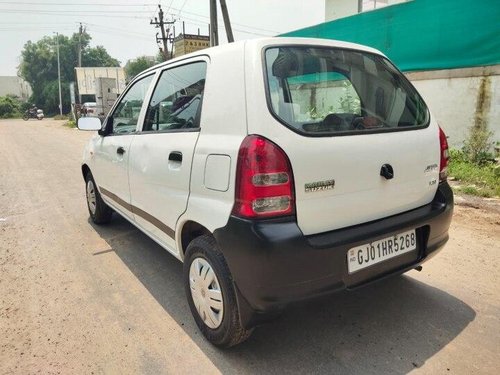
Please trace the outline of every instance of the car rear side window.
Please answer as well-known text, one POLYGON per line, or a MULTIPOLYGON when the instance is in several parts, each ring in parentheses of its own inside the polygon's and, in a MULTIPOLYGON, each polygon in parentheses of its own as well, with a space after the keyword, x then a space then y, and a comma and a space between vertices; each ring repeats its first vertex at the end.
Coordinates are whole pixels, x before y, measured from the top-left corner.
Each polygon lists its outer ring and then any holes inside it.
POLYGON ((321 135, 350 134, 401 130, 428 126, 429 117, 428 111, 423 100, 409 82, 387 59, 375 54, 337 48, 286 46, 268 48, 265 52, 265 58, 268 101, 272 113, 283 123, 297 132, 309 135, 321 135))
POLYGON ((207 62, 195 62, 190 64, 174 67, 163 71, 150 101, 146 115, 143 131, 175 131, 193 129, 199 128, 199 121, 202 101, 205 84, 206 70, 207 62))

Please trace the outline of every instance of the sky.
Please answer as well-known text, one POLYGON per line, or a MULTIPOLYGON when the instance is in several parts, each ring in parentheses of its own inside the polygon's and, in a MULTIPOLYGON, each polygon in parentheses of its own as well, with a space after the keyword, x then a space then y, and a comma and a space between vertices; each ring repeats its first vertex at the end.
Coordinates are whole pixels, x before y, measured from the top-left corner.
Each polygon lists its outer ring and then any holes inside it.
MULTIPOLYGON (((57 32, 68 36, 78 31, 80 21, 92 37, 91 46, 103 45, 111 56, 118 59, 123 66, 130 59, 145 55, 154 57, 158 52, 155 36, 159 30, 148 22, 156 15, 159 3, 170 20, 175 19, 176 34, 180 33, 184 21, 186 33, 197 34, 199 28, 202 35, 208 35, 209 11, 209 0, 89 0, 0 0, 0 76, 16 75, 22 48, 28 40, 35 41, 57 32)), ((270 36, 325 22, 324 0, 226 0, 234 35, 235 41, 270 36)), ((219 5, 219 44, 226 43, 224 26, 219 5)))

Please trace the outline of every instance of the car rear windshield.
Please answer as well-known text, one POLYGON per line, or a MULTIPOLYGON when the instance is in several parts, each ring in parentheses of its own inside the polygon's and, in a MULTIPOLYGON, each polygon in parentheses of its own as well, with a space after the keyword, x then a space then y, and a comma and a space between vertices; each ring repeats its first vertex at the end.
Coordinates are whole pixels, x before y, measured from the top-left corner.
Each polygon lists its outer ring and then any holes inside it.
POLYGON ((423 100, 404 76, 386 59, 379 55, 351 50, 334 48, 285 46, 268 48, 265 52, 265 60, 267 75, 268 102, 272 113, 283 123, 298 132, 309 135, 324 135, 392 131, 427 126, 429 119, 428 111, 423 100))

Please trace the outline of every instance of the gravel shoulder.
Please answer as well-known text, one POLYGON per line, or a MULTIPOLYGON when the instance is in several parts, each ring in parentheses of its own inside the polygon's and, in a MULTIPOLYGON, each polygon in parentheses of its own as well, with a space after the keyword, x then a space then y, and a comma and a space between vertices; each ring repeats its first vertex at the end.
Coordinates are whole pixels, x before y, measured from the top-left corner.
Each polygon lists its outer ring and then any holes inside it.
POLYGON ((500 365, 498 350, 500 340, 500 204, 495 201, 458 198, 448 244, 444 250, 424 266, 421 272, 416 271, 348 293, 342 293, 305 304, 294 305, 279 319, 256 330, 248 342, 227 351, 220 351, 202 339, 190 314, 182 284, 182 264, 123 219, 116 216, 109 226, 96 227, 89 223, 80 164, 83 147, 92 134, 64 127, 61 121, 46 119, 42 121, 0 120, 0 374, 60 374, 263 373, 326 373, 361 374, 415 373, 496 374, 500 365))

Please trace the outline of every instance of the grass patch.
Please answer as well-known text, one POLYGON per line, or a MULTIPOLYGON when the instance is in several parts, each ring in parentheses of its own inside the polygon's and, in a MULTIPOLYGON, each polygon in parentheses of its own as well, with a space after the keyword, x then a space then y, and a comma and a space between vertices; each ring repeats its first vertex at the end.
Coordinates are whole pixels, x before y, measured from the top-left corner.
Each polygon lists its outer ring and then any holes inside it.
POLYGON ((68 115, 57 115, 52 119, 57 120, 67 120, 69 119, 68 115))
POLYGON ((500 197, 500 166, 493 162, 486 162, 480 165, 467 161, 463 151, 451 150, 450 154, 449 175, 459 181, 461 186, 456 189, 457 190, 464 193, 484 197, 500 197))
POLYGON ((72 120, 69 120, 63 125, 69 128, 76 128, 77 126, 76 121, 72 120))

